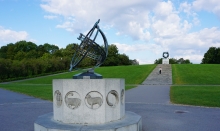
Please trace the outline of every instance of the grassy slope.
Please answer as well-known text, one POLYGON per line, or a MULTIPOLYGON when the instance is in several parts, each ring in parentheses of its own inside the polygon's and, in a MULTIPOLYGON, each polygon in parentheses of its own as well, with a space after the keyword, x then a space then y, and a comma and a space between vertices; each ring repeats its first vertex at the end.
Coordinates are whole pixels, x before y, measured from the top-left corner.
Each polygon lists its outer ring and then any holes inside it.
POLYGON ((201 106, 205 106, 220 107, 220 100, 219 102, 220 96, 220 86, 210 86, 213 85, 220 85, 220 65, 214 64, 208 64, 204 65, 202 64, 200 65, 172 65, 173 81, 174 84, 179 85, 192 85, 190 86, 172 86, 170 92, 170 94, 171 102, 179 104, 184 104, 201 106), (197 86, 192 86, 194 85, 199 85, 197 86), (208 86, 203 86, 205 85, 210 85, 208 86))
POLYGON ((139 84, 143 82, 146 78, 152 71, 156 66, 157 65, 139 65, 137 66, 120 66, 106 67, 98 68, 94 71, 101 74, 102 74, 104 78, 124 78, 127 85, 128 84, 139 84))
POLYGON ((170 98, 173 103, 183 104, 201 106, 218 107, 220 107, 220 86, 172 86, 170 92, 170 98))
POLYGON ((182 85, 186 84, 191 85, 220 85, 220 64, 176 64, 172 66, 173 84, 182 85))
MULTIPOLYGON (((55 79, 71 79, 73 75, 78 73, 80 72, 67 72, 67 73, 50 76, 43 77, 34 79, 20 81, 9 83, 11 84, 0 84, 0 87, 3 88, 17 92, 25 94, 43 99, 50 100, 52 100, 52 80, 55 79)), ((124 84, 139 84, 143 82, 150 73, 156 66, 157 65, 142 65, 138 66, 125 66, 105 67, 101 67, 96 69, 96 72, 103 75, 104 78, 124 78, 126 83, 124 84)), ((126 89, 129 89, 134 87, 135 86, 126 85, 126 89)))

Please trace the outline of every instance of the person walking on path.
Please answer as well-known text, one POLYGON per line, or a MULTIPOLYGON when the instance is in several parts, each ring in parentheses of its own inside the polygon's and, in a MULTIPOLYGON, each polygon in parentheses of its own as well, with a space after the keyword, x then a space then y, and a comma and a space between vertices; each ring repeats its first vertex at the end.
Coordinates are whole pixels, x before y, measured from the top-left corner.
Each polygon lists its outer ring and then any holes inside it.
POLYGON ((162 68, 160 66, 159 70, 159 74, 163 73, 162 72, 162 68))

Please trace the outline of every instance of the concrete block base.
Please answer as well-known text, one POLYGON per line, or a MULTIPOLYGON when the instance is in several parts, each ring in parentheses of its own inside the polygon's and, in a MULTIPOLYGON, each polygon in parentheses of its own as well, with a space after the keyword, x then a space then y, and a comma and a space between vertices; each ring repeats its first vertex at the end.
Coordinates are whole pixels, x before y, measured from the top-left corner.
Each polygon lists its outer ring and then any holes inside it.
POLYGON ((162 60, 162 64, 169 64, 169 59, 167 58, 163 58, 162 60))
POLYGON ((37 131, 142 131, 142 123, 141 116, 138 115, 132 112, 130 112, 126 111, 125 115, 126 116, 121 119, 116 121, 110 122, 103 124, 92 125, 80 124, 67 124, 53 120, 53 113, 46 114, 38 117, 34 124, 34 130, 37 131))

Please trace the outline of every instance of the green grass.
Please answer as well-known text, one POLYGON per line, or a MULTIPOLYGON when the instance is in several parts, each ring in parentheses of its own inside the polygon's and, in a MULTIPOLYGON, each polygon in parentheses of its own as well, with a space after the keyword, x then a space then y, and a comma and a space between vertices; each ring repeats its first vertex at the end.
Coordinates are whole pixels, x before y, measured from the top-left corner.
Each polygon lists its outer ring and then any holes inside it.
POLYGON ((136 66, 118 66, 106 67, 98 68, 94 71, 96 72, 103 75, 104 78, 124 78, 126 84, 139 84, 143 82, 146 78, 152 71, 156 66, 157 65, 140 65, 136 66))
POLYGON ((11 91, 17 92, 31 96, 39 98, 46 100, 51 100, 52 102, 52 85, 48 85, 34 84, 29 84, 31 85, 27 84, 28 85, 22 84, 1 84, 0 87, 11 91))
POLYGON ((220 107, 220 86, 171 86, 170 94, 170 98, 172 103, 182 104, 191 105, 201 106, 216 107, 220 107))
POLYGON ((71 79, 73 75, 77 74, 78 73, 80 72, 76 71, 74 72, 69 72, 58 74, 46 76, 41 77, 37 78, 35 78, 27 80, 18 81, 12 82, 10 83, 21 84, 52 84, 52 80, 55 79, 71 79))
MULTIPOLYGON (((25 94, 39 98, 47 100, 52 100, 52 80, 55 79, 72 79, 73 75, 78 73, 80 72, 66 72, 68 73, 59 74, 32 79, 19 81, 12 82, 8 84, 0 84, 0 87, 9 90, 25 94)), ((124 78, 126 86, 125 85, 126 90, 129 89, 136 87, 128 84, 138 84, 142 83, 151 72, 156 66, 157 65, 140 65, 138 66, 125 66, 105 67, 101 67, 96 69, 95 72, 102 74, 104 78, 124 78)))
POLYGON ((220 64, 173 64, 172 66, 173 84, 182 85, 220 85, 220 64))
POLYGON ((170 96, 171 102, 178 104, 194 105, 199 106, 201 106, 220 107, 220 86, 213 86, 216 85, 220 85, 220 65, 218 64, 176 64, 172 66, 173 84, 179 86, 172 86, 170 90, 170 96), (188 86, 183 86, 185 85, 190 85, 188 86))

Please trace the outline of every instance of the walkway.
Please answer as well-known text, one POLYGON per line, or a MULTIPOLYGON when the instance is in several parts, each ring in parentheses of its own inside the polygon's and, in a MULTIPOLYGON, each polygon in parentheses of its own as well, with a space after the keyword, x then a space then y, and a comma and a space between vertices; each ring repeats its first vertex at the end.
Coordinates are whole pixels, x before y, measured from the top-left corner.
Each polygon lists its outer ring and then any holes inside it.
POLYGON ((172 85, 172 72, 171 65, 158 65, 152 72, 144 82, 136 88, 131 89, 126 92, 126 110, 134 112, 142 116, 143 131, 216 131, 220 129, 220 123, 219 125, 220 117, 220 108, 215 108, 199 107, 193 106, 173 105, 170 101, 169 93, 170 89, 170 85, 172 85), (161 75, 158 74, 159 67, 162 67, 163 70, 161 75))
POLYGON ((158 64, 157 66, 151 73, 147 78, 142 84, 147 85, 172 85, 172 68, 170 64, 158 64), (162 68, 162 72, 163 73, 159 74, 159 70, 160 66, 162 68))

